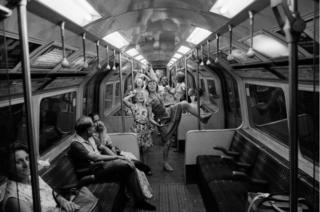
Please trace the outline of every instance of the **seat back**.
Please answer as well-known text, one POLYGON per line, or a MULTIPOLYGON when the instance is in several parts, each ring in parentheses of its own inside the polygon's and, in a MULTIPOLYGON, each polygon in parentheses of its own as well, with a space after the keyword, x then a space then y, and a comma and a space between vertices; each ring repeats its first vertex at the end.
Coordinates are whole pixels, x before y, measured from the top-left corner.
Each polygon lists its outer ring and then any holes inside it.
POLYGON ((136 133, 109 133, 108 135, 110 136, 112 141, 113 145, 118 147, 123 151, 130 152, 134 154, 139 161, 140 159, 140 155, 138 142, 136 133))

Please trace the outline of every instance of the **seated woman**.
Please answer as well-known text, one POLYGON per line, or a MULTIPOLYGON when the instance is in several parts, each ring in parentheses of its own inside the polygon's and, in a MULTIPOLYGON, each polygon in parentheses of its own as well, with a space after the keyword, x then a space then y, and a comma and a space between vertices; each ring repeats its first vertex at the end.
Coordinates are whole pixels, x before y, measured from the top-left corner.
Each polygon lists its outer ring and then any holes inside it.
MULTIPOLYGON (((9 212, 33 212, 33 202, 31 184, 31 180, 29 162, 29 157, 27 147, 21 144, 15 143, 11 148, 9 152, 8 165, 9 165, 8 182, 4 199, 3 206, 4 211, 9 212)), ((79 209, 81 207, 74 203, 67 200, 63 196, 58 195, 52 190, 50 186, 43 181, 41 177, 39 177, 39 191, 40 195, 42 212, 56 212, 60 211, 60 208, 56 208, 59 204, 61 208, 67 212, 73 212, 79 209)))
POLYGON ((95 128, 95 132, 93 135, 94 138, 100 151, 101 151, 105 154, 112 155, 121 155, 127 157, 134 163, 135 167, 141 171, 142 171, 147 175, 152 175, 152 172, 150 167, 142 162, 136 159, 134 155, 130 152, 125 152, 119 149, 118 147, 114 146, 110 137, 107 133, 107 130, 104 124, 100 119, 99 115, 96 113, 92 113, 88 115, 92 120, 94 124, 95 128))

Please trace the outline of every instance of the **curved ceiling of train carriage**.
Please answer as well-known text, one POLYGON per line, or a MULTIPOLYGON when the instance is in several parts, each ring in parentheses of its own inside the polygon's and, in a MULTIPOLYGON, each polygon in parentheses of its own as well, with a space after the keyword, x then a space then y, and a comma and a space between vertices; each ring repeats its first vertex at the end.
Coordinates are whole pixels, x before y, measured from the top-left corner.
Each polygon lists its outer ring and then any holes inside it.
POLYGON ((86 29, 99 37, 103 37, 113 32, 117 31, 121 33, 130 44, 124 50, 134 47, 153 65, 158 64, 165 66, 180 45, 191 45, 186 43, 187 38, 196 26, 209 30, 213 32, 230 20, 222 16, 209 12, 209 8, 216 2, 213 0, 124 0, 88 0, 103 17, 85 26, 86 29))

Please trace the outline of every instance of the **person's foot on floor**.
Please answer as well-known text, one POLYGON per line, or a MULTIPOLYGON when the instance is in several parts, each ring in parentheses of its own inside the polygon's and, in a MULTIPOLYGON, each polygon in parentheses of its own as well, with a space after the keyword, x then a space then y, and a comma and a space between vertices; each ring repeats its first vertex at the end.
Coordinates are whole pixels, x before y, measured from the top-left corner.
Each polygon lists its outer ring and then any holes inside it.
POLYGON ((163 169, 166 171, 173 172, 171 171, 175 171, 174 170, 171 165, 167 162, 166 161, 163 165, 163 169))
POLYGON ((200 119, 202 123, 207 124, 212 115, 212 113, 208 113, 204 114, 201 114, 201 115, 200 119))
POLYGON ((156 207, 153 205, 145 201, 140 201, 142 202, 137 202, 135 205, 136 208, 146 210, 152 210, 152 211, 156 210, 156 207))

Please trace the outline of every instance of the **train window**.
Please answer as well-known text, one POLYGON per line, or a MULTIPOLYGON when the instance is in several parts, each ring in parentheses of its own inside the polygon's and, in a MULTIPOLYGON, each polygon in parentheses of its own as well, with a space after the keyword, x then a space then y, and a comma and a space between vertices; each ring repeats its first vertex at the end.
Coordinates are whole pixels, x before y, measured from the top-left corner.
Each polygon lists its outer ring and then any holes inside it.
POLYGON ((90 80, 86 85, 84 89, 83 100, 83 114, 89 115, 88 114, 94 111, 96 111, 94 106, 95 86, 96 85, 95 82, 97 78, 97 75, 91 79, 90 80))
POLYGON ((261 86, 259 85, 246 84, 246 91, 248 99, 248 108, 250 116, 250 122, 253 127, 258 129, 276 138, 283 143, 287 145, 288 143, 288 129, 286 109, 284 94, 282 89, 278 87, 261 86))
POLYGON ((40 135, 39 150, 40 154, 41 154, 47 151, 56 144, 63 138, 72 133, 73 133, 74 129, 76 113, 76 92, 67 93, 48 97, 42 99, 40 105, 40 135))
MULTIPOLYGON (((7 159, 5 155, 7 155, 5 153, 8 149, 9 145, 14 142, 20 142, 26 144, 27 144, 27 131, 26 118, 25 105, 22 103, 18 103, 20 104, 16 104, 9 106, 1 107, 0 110, 0 127, 1 131, 0 150, 0 159, 1 161, 5 161, 7 159)), ((0 175, 1 175, 7 171, 6 167, 2 164, 0 167, 0 175)))
POLYGON ((316 160, 314 161, 319 162, 319 108, 319 92, 303 91, 300 90, 298 93, 298 125, 299 139, 300 149, 303 156, 311 160, 316 160))
POLYGON ((118 82, 116 83, 115 94, 115 100, 114 105, 116 105, 120 104, 120 82, 118 82))
POLYGON ((235 80, 233 79, 231 75, 226 72, 224 72, 225 79, 226 85, 226 90, 225 92, 227 95, 225 99, 226 100, 225 104, 227 119, 226 128, 235 128, 239 126, 241 124, 242 120, 240 108, 240 102, 239 97, 237 84, 235 80))
POLYGON ((15 104, 10 106, 2 107, 0 109, 0 121, 1 135, 1 139, 0 148, 3 148, 13 142, 21 142, 26 144, 27 142, 27 135, 26 116, 25 107, 23 103, 19 103, 21 104, 15 104))
POLYGON ((104 114, 106 115, 110 113, 108 112, 110 112, 112 108, 113 96, 113 83, 110 83, 106 84, 105 90, 104 105, 104 114))

